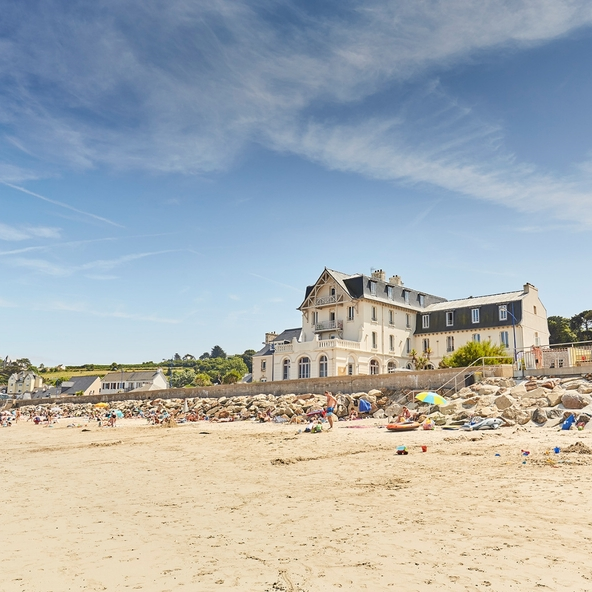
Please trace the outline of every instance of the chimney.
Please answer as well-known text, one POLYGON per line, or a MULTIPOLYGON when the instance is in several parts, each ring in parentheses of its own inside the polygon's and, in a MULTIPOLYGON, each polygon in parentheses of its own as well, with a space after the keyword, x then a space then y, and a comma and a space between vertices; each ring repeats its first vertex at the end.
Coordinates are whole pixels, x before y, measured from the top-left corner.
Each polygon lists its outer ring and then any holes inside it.
POLYGON ((396 286, 402 286, 403 284, 399 275, 395 275, 389 278, 389 283, 396 286))
POLYGON ((268 344, 274 341, 277 336, 277 333, 273 332, 269 332, 265 334, 265 344, 268 344))
POLYGON ((536 287, 533 285, 527 282, 523 287, 524 293, 529 293, 531 289, 535 291, 538 291, 536 287))
POLYGON ((375 279, 385 282, 386 276, 385 272, 381 269, 372 272, 372 278, 375 279))

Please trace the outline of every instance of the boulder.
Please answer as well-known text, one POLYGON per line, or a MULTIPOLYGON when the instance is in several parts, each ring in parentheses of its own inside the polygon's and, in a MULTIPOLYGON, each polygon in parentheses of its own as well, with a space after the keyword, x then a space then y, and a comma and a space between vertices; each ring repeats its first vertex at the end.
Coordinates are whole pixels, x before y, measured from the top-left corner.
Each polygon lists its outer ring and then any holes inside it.
POLYGON ((529 392, 539 387, 536 382, 536 381, 529 380, 525 385, 524 385, 527 391, 529 392))
POLYGON ((521 397, 526 395, 527 391, 526 386, 525 388, 524 384, 520 384, 515 386, 510 389, 510 394, 514 397, 521 397))
POLYGON ((434 422, 435 424, 439 426, 446 425, 447 421, 447 417, 437 411, 429 416, 434 422))
POLYGON ((458 391, 458 395, 463 398, 470 396, 472 396, 473 392, 470 387, 463 387, 458 391))
POLYGON ((590 383, 583 383, 577 389, 580 394, 592 394, 592 384, 590 383))
POLYGON ((509 395, 504 394, 497 397, 494 402, 495 405, 498 409, 503 410, 508 408, 512 406, 516 401, 513 397, 509 395))
POLYGON ((528 397, 531 398, 536 399, 542 397, 546 397, 548 392, 548 390, 541 387, 536 388, 528 391, 528 397))
POLYGON ((540 408, 536 408, 532 413, 531 420, 535 423, 540 425, 545 424, 548 418, 544 410, 540 408))
POLYGON ((555 408, 553 409, 547 409, 546 411, 546 415, 548 419, 557 419, 563 417, 563 410, 555 408))
POLYGON ((382 396, 382 392, 380 390, 376 389, 372 389, 367 392, 369 397, 374 397, 374 401, 376 401, 376 398, 382 396))
POLYGON ((561 403, 562 398, 566 391, 559 386, 555 386, 551 391, 547 392, 546 396, 549 401, 549 405, 553 407, 561 403))
POLYGON ((588 404, 588 400, 582 395, 573 390, 568 390, 562 397, 561 401, 563 405, 566 409, 581 409, 588 404))
POLYGON ((374 418, 377 419, 382 419, 386 417, 386 414, 384 410, 382 409, 378 409, 373 415, 374 418))
POLYGON ((487 384, 480 384, 473 387, 472 389, 480 395, 495 395, 499 391, 500 387, 498 386, 487 384))
POLYGON ((389 417, 395 417, 399 415, 402 409, 401 405, 396 403, 392 403, 392 404, 385 408, 385 414, 389 417))
POLYGON ((576 390, 586 382, 582 380, 571 380, 567 382, 566 382, 562 385, 564 389, 568 391, 572 390, 576 390))
POLYGON ((499 411, 496 407, 486 406, 480 406, 476 408, 475 413, 478 416, 486 418, 497 417, 499 416, 499 411))
POLYGON ((505 409, 502 413, 502 417, 506 419, 514 421, 519 425, 523 425, 529 422, 531 418, 531 414, 526 410, 517 408, 515 406, 505 409))
POLYGON ((468 407, 472 407, 476 405, 480 402, 480 398, 475 396, 470 398, 466 399, 462 402, 463 407, 467 408, 468 407))
POLYGON ((452 415, 458 411, 460 406, 458 401, 454 402, 444 406, 439 406, 438 409, 441 414, 446 415, 452 415))

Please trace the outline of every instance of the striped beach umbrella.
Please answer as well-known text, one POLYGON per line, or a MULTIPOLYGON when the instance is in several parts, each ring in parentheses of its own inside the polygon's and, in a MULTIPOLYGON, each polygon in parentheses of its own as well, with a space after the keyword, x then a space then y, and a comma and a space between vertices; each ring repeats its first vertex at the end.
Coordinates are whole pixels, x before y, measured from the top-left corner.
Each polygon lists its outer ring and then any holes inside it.
POLYGON ((418 400, 431 405, 445 405, 449 402, 437 393, 429 391, 425 391, 418 394, 415 398, 418 400))

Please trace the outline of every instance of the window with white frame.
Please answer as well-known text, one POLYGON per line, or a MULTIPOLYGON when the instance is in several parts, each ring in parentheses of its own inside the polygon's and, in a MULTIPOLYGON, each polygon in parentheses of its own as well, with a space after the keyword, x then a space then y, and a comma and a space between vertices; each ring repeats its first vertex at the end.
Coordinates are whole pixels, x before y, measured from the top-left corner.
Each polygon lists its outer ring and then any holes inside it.
POLYGON ((394 351, 395 347, 395 339, 394 335, 390 335, 389 338, 389 349, 391 352, 394 351))
POLYGON ((408 303, 409 303, 410 298, 409 293, 409 291, 404 289, 402 294, 405 302, 408 303))
POLYGON ((355 316, 355 309, 353 306, 349 306, 348 309, 348 313, 347 320, 349 321, 353 321, 355 316))
POLYGON ((379 363, 378 361, 374 359, 370 361, 370 373, 371 375, 375 375, 379 374, 379 363))
POLYGON ((371 309, 371 320, 375 322, 377 321, 377 308, 374 306, 372 306, 371 309))
POLYGON ((376 332, 372 332, 372 349, 377 349, 377 334, 376 332))
POLYGON ((475 309, 471 309, 471 315, 472 323, 475 324, 480 322, 480 309, 478 308, 473 308, 475 309))
POLYGON ((447 311, 446 314, 446 326, 451 327, 449 326, 453 326, 454 322, 454 312, 452 311, 447 311))
POLYGON ((429 328, 429 322, 430 318, 429 315, 422 315, 422 328, 426 329, 429 328))
POLYGON ((266 371, 266 360, 261 360, 261 371, 264 372, 266 371))
POLYGON ((502 321, 506 321, 508 317, 507 305, 500 305, 498 308, 499 316, 499 320, 502 321))
POLYGON ((303 357, 299 359, 298 366, 298 379, 310 378, 310 359, 307 357, 303 357))
POLYGON ((336 313, 332 311, 332 312, 329 313, 329 320, 333 322, 336 320, 336 313))
POLYGON ((509 336, 508 331, 503 331, 501 332, 500 333, 500 340, 501 344, 505 346, 507 349, 509 346, 509 336))
POLYGON ((389 310, 389 325, 394 325, 394 312, 393 310, 389 310))
POLYGON ((418 294, 418 298, 419 306, 424 307, 425 305, 425 296, 422 294, 418 294))
POLYGON ((447 336, 446 342, 447 352, 453 352, 454 350, 454 337, 452 336, 447 336))
POLYGON ((423 353, 427 353, 430 348, 429 340, 428 338, 424 338, 422 341, 422 349, 423 353))
POLYGON ((327 356, 323 355, 322 355, 319 360, 319 377, 327 377, 328 375, 328 363, 327 356))
POLYGON ((371 295, 376 295, 377 291, 377 286, 376 282, 372 281, 370 281, 370 291, 371 295))
POLYGON ((411 342, 410 338, 407 338, 406 341, 405 346, 405 350, 406 354, 409 354, 411 351, 411 342))
POLYGON ((387 286, 387 295, 388 299, 393 300, 394 298, 394 290, 392 286, 387 286))
POLYGON ((313 311, 312 316, 312 325, 315 326, 318 324, 318 311, 313 311))
POLYGON ((282 373, 283 380, 287 380, 289 379, 290 361, 289 359, 285 359, 283 362, 282 373))
POLYGON ((406 316, 406 328, 410 328, 411 326, 411 319, 410 314, 407 313, 406 316))
POLYGON ((387 372, 390 373, 394 373, 396 369, 396 363, 393 361, 389 361, 387 365, 387 372))
POLYGON ((336 289, 335 288, 331 288, 330 290, 330 294, 331 296, 335 296, 336 293, 336 289))
POLYGON ((481 342, 481 338, 480 334, 473 334, 472 336, 472 340, 477 343, 479 343, 481 342))

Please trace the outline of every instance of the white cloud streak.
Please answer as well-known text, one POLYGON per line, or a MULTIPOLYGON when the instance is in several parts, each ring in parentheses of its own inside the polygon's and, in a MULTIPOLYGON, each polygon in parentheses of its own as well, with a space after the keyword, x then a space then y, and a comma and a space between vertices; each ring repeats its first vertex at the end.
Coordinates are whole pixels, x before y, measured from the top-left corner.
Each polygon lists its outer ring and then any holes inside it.
MULTIPOLYGON (((543 173, 503 151, 503 131, 480 124, 469 130, 470 110, 443 102, 438 113, 439 124, 449 130, 436 139, 408 133, 421 124, 421 116, 403 111, 369 121, 355 106, 376 93, 450 65, 473 59, 484 49, 530 47, 592 25, 592 4, 583 0, 441 0, 341 2, 322 14, 313 14, 287 0, 246 5, 226 0, 212 0, 198 3, 185 0, 132 0, 124 3, 102 0, 78 9, 58 0, 31 9, 16 2, 4 14, 8 33, 0 47, 0 89, 0 124, 7 128, 10 145, 49 164, 86 169, 99 166, 192 174, 226 169, 245 146, 254 141, 275 150, 292 152, 336 169, 352 171, 380 179, 432 184, 456 193, 528 211, 549 210, 579 222, 591 203, 585 163, 580 166, 581 176, 568 179, 543 173), (332 107, 352 109, 357 115, 345 125, 332 107), (473 152, 474 138, 490 142, 488 155, 473 152), (459 119, 465 123, 461 134, 450 131, 459 119), (314 109, 324 108, 332 115, 321 118, 314 109)), ((16 189, 111 224, 115 222, 42 197, 15 185, 16 189)))
POLYGON ((41 200, 82 215, 113 226, 123 228, 123 226, 113 221, 101 216, 81 210, 62 202, 45 197, 37 193, 28 190, 24 188, 2 180, 0 180, 0 183, 6 186, 29 195, 41 200))

